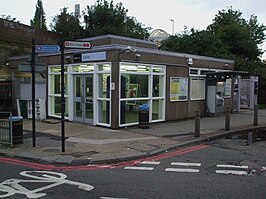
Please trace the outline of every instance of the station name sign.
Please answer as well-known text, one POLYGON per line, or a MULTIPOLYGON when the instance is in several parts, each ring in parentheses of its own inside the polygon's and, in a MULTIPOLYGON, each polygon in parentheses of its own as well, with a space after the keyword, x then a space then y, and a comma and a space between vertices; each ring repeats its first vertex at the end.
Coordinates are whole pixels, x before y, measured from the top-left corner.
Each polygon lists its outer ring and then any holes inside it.
POLYGON ((65 41, 64 44, 65 44, 65 48, 78 48, 87 49, 91 49, 93 46, 92 42, 81 42, 69 41, 65 41))

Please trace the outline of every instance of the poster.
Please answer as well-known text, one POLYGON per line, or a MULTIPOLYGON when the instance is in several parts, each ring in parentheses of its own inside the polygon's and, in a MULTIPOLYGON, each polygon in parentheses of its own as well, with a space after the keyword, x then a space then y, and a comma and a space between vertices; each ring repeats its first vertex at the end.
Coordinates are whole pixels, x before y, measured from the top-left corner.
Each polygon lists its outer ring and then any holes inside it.
POLYGON ((182 77, 171 77, 170 80, 170 101, 186 101, 188 96, 188 78, 182 77))
POLYGON ((231 93, 232 83, 232 79, 226 79, 224 90, 224 97, 231 97, 231 93))

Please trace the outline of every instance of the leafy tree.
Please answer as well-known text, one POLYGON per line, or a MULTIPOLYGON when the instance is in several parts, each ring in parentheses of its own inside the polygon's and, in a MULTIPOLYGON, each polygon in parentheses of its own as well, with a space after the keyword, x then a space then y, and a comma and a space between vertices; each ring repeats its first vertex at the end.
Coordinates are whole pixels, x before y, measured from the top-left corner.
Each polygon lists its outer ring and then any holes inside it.
POLYGON ((107 34, 112 34, 137 38, 143 39, 148 37, 148 30, 151 28, 144 27, 144 25, 136 20, 136 18, 127 16, 128 10, 124 8, 122 3, 117 3, 119 4, 114 5, 113 1, 109 2, 105 0, 97 0, 95 5, 89 6, 83 11, 85 24, 86 36, 93 36, 107 34))
POLYGON ((259 24, 256 16, 252 15, 248 21, 241 17, 242 13, 239 11, 235 11, 230 8, 226 11, 227 10, 218 11, 218 13, 213 21, 213 23, 208 26, 206 30, 198 31, 191 29, 191 31, 186 31, 182 34, 179 34, 171 37, 163 43, 161 48, 165 50, 170 50, 182 52, 192 53, 202 55, 218 57, 224 58, 235 59, 236 61, 236 66, 241 68, 248 69, 247 67, 243 67, 243 63, 246 61, 253 63, 260 58, 263 52, 259 48, 259 44, 262 44, 265 39, 265 35, 264 32, 266 28, 263 24, 259 24))
POLYGON ((266 38, 265 32, 266 28, 263 24, 259 24, 256 16, 252 15, 249 20, 244 19, 241 12, 228 7, 228 10, 217 11, 218 13, 215 17, 212 24, 211 24, 204 30, 199 31, 192 29, 189 32, 187 29, 182 33, 171 37, 163 42, 162 43, 161 49, 166 50, 182 52, 201 55, 231 59, 235 59, 235 66, 236 70, 243 70, 247 71, 252 75, 258 75, 260 80, 259 89, 259 103, 265 103, 266 97, 264 90, 266 85, 266 64, 261 61, 260 58, 263 52, 259 47, 266 38))
POLYGON ((61 13, 53 18, 53 24, 50 24, 51 30, 62 34, 63 38, 69 40, 73 40, 77 38, 81 38, 84 36, 84 32, 83 28, 80 24, 79 19, 78 17, 74 16, 74 14, 70 14, 67 12, 67 8, 63 8, 61 11, 61 13))
POLYGON ((45 14, 43 7, 42 0, 37 0, 36 9, 34 17, 30 22, 30 23, 32 27, 42 29, 47 30, 45 14))

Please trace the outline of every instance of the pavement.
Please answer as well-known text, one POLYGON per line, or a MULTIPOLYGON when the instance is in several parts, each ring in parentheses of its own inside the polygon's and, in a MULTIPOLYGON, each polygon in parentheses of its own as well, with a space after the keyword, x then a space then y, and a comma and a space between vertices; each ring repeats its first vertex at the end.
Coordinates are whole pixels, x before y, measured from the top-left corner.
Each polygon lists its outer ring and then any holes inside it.
POLYGON ((2 155, 14 158, 25 159, 43 163, 72 165, 106 164, 132 160, 152 156, 189 145, 205 142, 210 140, 241 133, 261 131, 266 132, 266 109, 259 110, 257 127, 253 125, 254 112, 249 110, 239 112, 230 114, 230 130, 225 130, 225 116, 217 117, 202 117, 200 120, 200 137, 195 137, 194 131, 195 127, 195 119, 179 121, 166 122, 150 124, 148 129, 142 129, 137 126, 117 129, 115 130, 97 126, 93 126, 65 121, 65 152, 62 152, 61 125, 60 120, 53 119, 49 119, 42 121, 36 120, 36 147, 33 147, 32 130, 32 120, 28 119, 23 119, 23 144, 15 145, 14 147, 0 146, 0 155, 2 155))

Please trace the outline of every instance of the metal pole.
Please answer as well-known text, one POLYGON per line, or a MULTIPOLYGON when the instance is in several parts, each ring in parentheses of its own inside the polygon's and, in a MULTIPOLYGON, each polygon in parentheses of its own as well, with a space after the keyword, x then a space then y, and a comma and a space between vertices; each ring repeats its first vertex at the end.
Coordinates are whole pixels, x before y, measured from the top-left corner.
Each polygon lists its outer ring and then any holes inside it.
POLYGON ((172 20, 172 36, 174 36, 174 19, 170 19, 171 22, 172 20))
POLYGON ((35 118, 35 41, 36 40, 32 39, 32 59, 31 63, 32 69, 32 137, 33 147, 36 147, 36 135, 35 118))
POLYGON ((197 110, 195 112, 195 137, 200 137, 200 112, 201 111, 197 110))
POLYGON ((254 105, 254 120, 253 124, 254 126, 258 126, 258 105, 254 105))
POLYGON ((225 130, 229 131, 230 129, 230 107, 226 107, 225 123, 225 130))
POLYGON ((65 92, 64 85, 65 87, 64 82, 64 41, 62 38, 60 46, 61 52, 61 134, 62 148, 62 152, 65 152, 65 117, 64 119, 65 111, 65 99, 64 94, 65 92))

